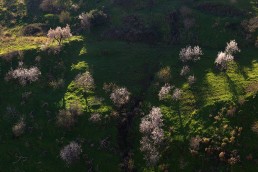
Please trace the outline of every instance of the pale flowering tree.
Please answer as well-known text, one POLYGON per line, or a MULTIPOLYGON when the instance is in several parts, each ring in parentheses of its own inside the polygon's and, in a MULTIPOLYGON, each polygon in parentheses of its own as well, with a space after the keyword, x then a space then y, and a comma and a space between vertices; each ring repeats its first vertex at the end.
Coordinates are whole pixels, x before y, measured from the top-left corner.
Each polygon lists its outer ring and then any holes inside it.
POLYGON ((167 98, 168 94, 170 93, 173 88, 174 87, 166 83, 161 89, 159 92, 158 97, 159 95, 159 100, 163 100, 167 98))
POLYGON ((234 60, 234 57, 230 54, 228 54, 224 52, 219 52, 216 59, 215 58, 215 62, 216 66, 220 67, 221 70, 226 69, 227 69, 227 63, 234 60))
POLYGON ((186 48, 182 48, 179 54, 180 60, 185 63, 186 62, 192 61, 196 61, 200 60, 200 56, 203 55, 202 49, 198 46, 190 47, 192 46, 187 46, 186 48))
POLYGON ((140 143, 141 145, 140 150, 145 153, 144 158, 145 159, 148 166, 155 166, 158 162, 160 158, 160 154, 156 147, 155 146, 152 142, 148 137, 142 137, 142 140, 141 138, 140 143))
POLYGON ((80 159, 80 156, 82 152, 81 146, 77 143, 73 141, 71 142, 63 148, 60 152, 60 156, 62 160, 63 160, 69 165, 76 161, 80 159))
POLYGON ((236 41, 235 40, 231 40, 227 45, 224 52, 219 52, 216 59, 215 58, 215 62, 216 66, 217 66, 222 70, 226 70, 227 68, 228 61, 229 62, 234 60, 234 56, 232 56, 236 53, 241 51, 238 47, 238 45, 236 41))
POLYGON ((17 79, 22 86, 26 85, 27 83, 31 83, 36 81, 40 78, 39 77, 41 74, 40 70, 36 67, 27 68, 29 69, 23 67, 23 62, 19 62, 19 65, 17 69, 13 70, 11 69, 6 75, 5 79, 8 81, 11 79, 17 79))
POLYGON ((50 40, 56 40, 60 46, 62 42, 62 41, 66 39, 71 37, 72 36, 70 27, 69 25, 65 25, 67 26, 62 28, 60 27, 55 28, 57 29, 53 29, 49 28, 51 29, 49 30, 47 35, 50 40))
POLYGON ((91 27, 91 23, 90 19, 91 21, 91 16, 86 13, 81 13, 79 16, 80 21, 81 19, 81 25, 86 28, 90 29, 91 27))
POLYGON ((225 49, 226 54, 231 54, 232 55, 236 53, 241 51, 238 47, 238 45, 236 41, 235 40, 231 40, 228 44, 227 42, 227 45, 225 49))
POLYGON ((187 80, 189 81, 187 82, 191 85, 194 85, 192 84, 196 83, 196 77, 194 75, 190 75, 187 80))
MULTIPOLYGON (((92 76, 90 73, 91 72, 86 71, 86 72, 82 74, 78 74, 75 79, 75 85, 78 87, 82 88, 86 97, 87 97, 87 92, 94 89, 95 86, 93 77, 92 76)), ((87 107, 90 112, 89 103, 87 100, 87 98, 85 99, 88 106, 87 107)))
POLYGON ((12 127, 13 134, 15 137, 19 137, 20 136, 24 133, 26 125, 24 119, 22 118, 21 120, 12 127))
POLYGON ((197 150, 195 151, 199 150, 200 142, 203 140, 198 136, 194 137, 193 136, 190 140, 190 141, 189 145, 191 150, 197 150))
POLYGON ((180 75, 182 76, 186 76, 190 71, 190 67, 187 65, 183 66, 183 68, 181 70, 180 75))
POLYGON ((89 120, 90 121, 94 123, 100 122, 101 120, 101 115, 98 113, 93 113, 93 115, 92 113, 90 117, 89 120))
POLYGON ((176 88, 173 92, 172 97, 173 100, 177 101, 181 99, 182 95, 182 91, 180 89, 176 88))
POLYGON ((107 18, 108 18, 107 14, 105 14, 102 10, 94 9, 86 13, 81 13, 79 16, 80 21, 81 19, 81 25, 86 28, 90 30, 91 28, 95 26, 99 26, 107 22, 107 18))
POLYGON ((75 79, 75 82, 76 86, 80 87, 84 89, 86 91, 90 90, 94 88, 94 80, 91 74, 89 73, 91 72, 86 71, 86 72, 82 74, 78 74, 75 79))
POLYGON ((152 166, 156 165, 160 157, 159 149, 161 144, 163 143, 165 136, 164 137, 164 132, 162 128, 164 126, 162 116, 161 109, 157 107, 153 107, 149 114, 146 116, 142 118, 140 125, 140 131, 143 135, 143 136, 140 142, 141 145, 140 150, 145 154, 144 156, 146 160, 148 165, 152 166))
POLYGON ((172 91, 172 99, 176 101, 180 100, 182 95, 182 90, 181 90, 177 88, 174 89, 174 86, 168 85, 170 84, 165 84, 161 89, 158 95, 159 96, 159 100, 163 100, 169 97, 168 96, 172 91))
POLYGON ((123 88, 118 88, 114 89, 110 96, 110 98, 114 104, 118 107, 122 107, 120 106, 124 105, 129 102, 130 96, 131 93, 126 89, 128 88, 121 87, 123 88))

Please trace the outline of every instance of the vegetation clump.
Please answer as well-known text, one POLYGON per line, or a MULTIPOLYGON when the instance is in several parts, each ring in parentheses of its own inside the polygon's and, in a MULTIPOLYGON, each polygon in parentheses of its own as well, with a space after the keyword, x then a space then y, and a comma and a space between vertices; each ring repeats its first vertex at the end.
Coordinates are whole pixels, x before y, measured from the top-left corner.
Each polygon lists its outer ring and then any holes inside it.
POLYGON ((160 108, 154 107, 153 107, 149 114, 146 116, 142 118, 140 125, 140 131, 143 135, 143 136, 140 142, 141 144, 140 150, 145 153, 145 158, 147 162, 147 164, 151 166, 155 166, 157 163, 160 157, 159 149, 161 145, 165 138, 163 129, 162 128, 164 124, 163 123, 162 114, 160 108))
POLYGON ((40 78, 39 77, 41 74, 40 70, 36 67, 27 68, 29 69, 23 67, 23 62, 19 62, 19 67, 17 69, 13 70, 11 69, 6 75, 5 80, 8 81, 12 79, 17 79, 21 85, 25 86, 27 83, 31 83, 36 81, 40 78))
POLYGON ((70 27, 69 25, 65 25, 67 26, 62 28, 60 27, 55 28, 57 29, 51 29, 49 30, 47 35, 50 40, 56 40, 58 43, 58 45, 61 45, 62 41, 66 39, 71 37, 72 36, 71 32, 70 27))
POLYGON ((24 132, 25 130, 26 125, 24 119, 22 119, 12 127, 12 131, 14 136, 17 137, 21 136, 24 132))
POLYGON ((80 159, 80 156, 82 152, 81 146, 77 143, 73 141, 71 142, 67 145, 61 149, 60 154, 61 159, 63 160, 69 165, 76 161, 80 159))

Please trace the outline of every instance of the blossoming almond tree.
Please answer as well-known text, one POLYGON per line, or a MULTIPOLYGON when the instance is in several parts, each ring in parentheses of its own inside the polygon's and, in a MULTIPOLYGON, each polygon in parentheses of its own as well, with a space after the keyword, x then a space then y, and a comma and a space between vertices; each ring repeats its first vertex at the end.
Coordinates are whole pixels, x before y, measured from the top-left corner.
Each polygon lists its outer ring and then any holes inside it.
POLYGON ((235 40, 231 40, 227 45, 224 52, 219 52, 216 59, 215 58, 215 62, 216 66, 217 66, 222 70, 226 70, 227 68, 228 61, 229 62, 234 60, 234 58, 233 54, 234 54, 241 51, 238 47, 238 45, 236 41, 235 40))
POLYGON ((80 158, 80 155, 82 152, 81 146, 77 143, 73 141, 71 142, 63 148, 60 152, 60 156, 62 160, 63 160, 69 165, 71 164, 80 158))
POLYGON ((5 80, 9 81, 11 79, 17 79, 22 86, 26 85, 27 83, 31 83, 36 81, 40 78, 39 77, 41 74, 40 70, 36 67, 34 66, 28 69, 23 66, 23 62, 19 62, 19 65, 17 69, 13 70, 11 69, 6 75, 5 80))
POLYGON ((140 131, 143 135, 143 136, 140 142, 141 145, 140 150, 145 154, 144 156, 146 160, 148 165, 152 166, 156 165, 160 157, 159 149, 161 145, 165 138, 163 129, 162 128, 164 124, 163 123, 161 109, 157 107, 152 107, 152 109, 148 115, 142 118, 140 125, 140 131))
POLYGON ((202 49, 198 46, 190 47, 192 46, 188 46, 186 47, 181 49, 180 53, 179 54, 180 60, 184 63, 191 61, 196 61, 200 60, 200 56, 203 55, 202 49))
POLYGON ((49 28, 51 29, 49 30, 47 35, 50 40, 56 40, 60 46, 63 40, 68 38, 72 36, 70 27, 69 25, 65 25, 67 26, 62 28, 60 27, 55 28, 57 29, 53 29, 49 28))
POLYGON ((175 86, 168 85, 170 84, 165 84, 161 89, 159 92, 158 97, 159 95, 159 100, 163 100, 166 99, 173 88, 175 86))
POLYGON ((91 72, 86 71, 86 72, 82 74, 78 74, 75 79, 75 85, 80 88, 82 88, 85 95, 85 99, 87 104, 88 111, 90 111, 89 102, 87 100, 87 92, 93 90, 95 86, 93 77, 92 76, 90 73, 91 72))
POLYGON ((128 88, 122 88, 124 87, 120 88, 114 89, 110 96, 110 98, 117 107, 120 107, 125 104, 129 102, 130 96, 130 92, 126 89, 128 88))

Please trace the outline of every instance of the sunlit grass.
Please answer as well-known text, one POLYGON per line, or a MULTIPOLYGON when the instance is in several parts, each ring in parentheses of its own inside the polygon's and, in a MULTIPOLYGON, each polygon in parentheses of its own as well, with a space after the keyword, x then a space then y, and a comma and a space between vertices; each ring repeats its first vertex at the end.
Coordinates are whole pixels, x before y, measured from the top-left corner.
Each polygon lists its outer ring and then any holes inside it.
MULTIPOLYGON (((49 40, 47 37, 40 36, 42 37, 24 36, 12 36, 10 37, 1 37, 0 51, 0 55, 8 53, 15 51, 22 51, 26 50, 39 49, 40 47, 50 41, 49 40)), ((64 43, 66 43, 70 41, 81 40, 82 40, 82 37, 78 36, 74 36, 69 39, 65 40, 64 43)), ((58 43, 54 41, 50 46, 54 46, 58 43)))

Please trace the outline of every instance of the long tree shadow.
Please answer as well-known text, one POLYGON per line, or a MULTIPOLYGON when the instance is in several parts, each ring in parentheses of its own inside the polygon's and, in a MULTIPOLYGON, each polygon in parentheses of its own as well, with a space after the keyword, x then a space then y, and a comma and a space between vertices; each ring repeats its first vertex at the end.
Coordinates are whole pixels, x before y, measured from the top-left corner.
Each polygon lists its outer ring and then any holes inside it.
POLYGON ((238 92, 236 88, 237 86, 228 75, 226 72, 225 75, 229 88, 232 95, 232 98, 235 103, 238 99, 238 92))

